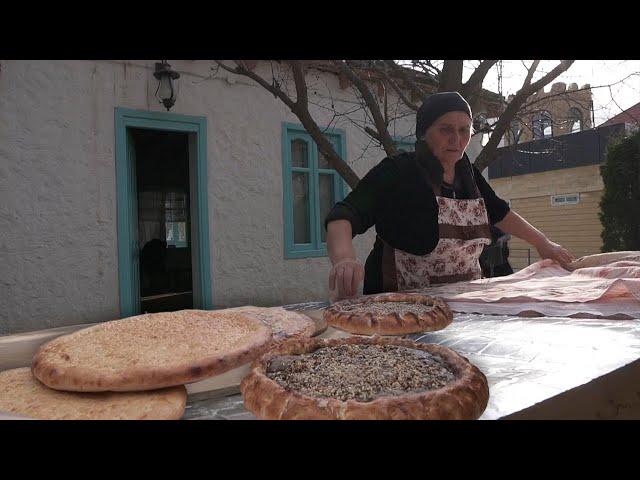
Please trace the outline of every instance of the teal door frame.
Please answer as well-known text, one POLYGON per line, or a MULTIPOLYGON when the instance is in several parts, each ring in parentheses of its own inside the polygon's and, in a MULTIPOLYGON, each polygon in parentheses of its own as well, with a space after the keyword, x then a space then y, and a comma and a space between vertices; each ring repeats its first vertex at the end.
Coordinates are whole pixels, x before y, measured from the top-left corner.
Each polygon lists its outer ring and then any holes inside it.
MULTIPOLYGON (((135 181, 135 156, 129 140, 128 128, 137 128, 190 133, 196 135, 192 153, 195 157, 195 178, 190 187, 195 187, 195 194, 190 196, 196 200, 195 208, 192 208, 192 237, 192 264, 196 267, 193 273, 194 285, 194 308, 205 309, 212 309, 211 268, 209 242, 206 133, 207 127, 205 117, 193 116, 171 113, 137 110, 115 107, 115 118, 117 211, 120 318, 140 314, 138 249, 136 188, 135 181)), ((190 157, 190 170, 193 165, 190 157)))

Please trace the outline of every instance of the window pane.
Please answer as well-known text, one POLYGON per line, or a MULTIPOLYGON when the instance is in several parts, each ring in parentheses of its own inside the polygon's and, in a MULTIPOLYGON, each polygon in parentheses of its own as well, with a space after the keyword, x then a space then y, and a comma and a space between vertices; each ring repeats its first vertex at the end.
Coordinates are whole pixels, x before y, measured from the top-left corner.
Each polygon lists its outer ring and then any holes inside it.
POLYGON ((299 167, 308 168, 309 164, 309 152, 308 145, 305 141, 300 139, 292 140, 291 148, 292 158, 292 167, 299 167))
POLYGON ((334 175, 330 174, 319 174, 319 186, 320 208, 320 221, 321 241, 326 243, 326 232, 324 226, 324 220, 333 206, 335 197, 334 192, 334 175))
POLYGON ((533 126, 533 136, 536 140, 543 137, 542 128, 540 121, 534 121, 533 126))
POLYGON ((322 154, 318 149, 318 167, 321 169, 329 169, 333 168, 327 159, 324 154, 322 154))
POLYGON ((569 120, 571 127, 570 129, 571 133, 574 133, 582 130, 582 121, 583 117, 582 113, 578 108, 572 107, 569 111, 569 120))
POLYGON ((522 125, 520 121, 519 120, 515 120, 511 122, 511 126, 510 126, 512 137, 513 143, 518 143, 519 140, 521 135, 522 129, 522 125))
POLYGON ((172 245, 178 248, 183 248, 188 246, 186 227, 188 214, 188 203, 187 194, 183 192, 178 192, 172 191, 166 193, 165 200, 165 221, 166 239, 167 245, 172 245))
POLYGON ((166 238, 167 245, 172 245, 178 248, 183 248, 187 247, 186 222, 165 222, 166 238))
POLYGON ((533 121, 533 135, 535 139, 543 138, 552 136, 552 118, 550 113, 546 111, 541 111, 534 114, 533 121))
POLYGON ((411 152, 415 151, 415 144, 414 142, 404 141, 397 141, 399 142, 395 142, 396 149, 400 151, 401 150, 402 150, 406 152, 411 152))
MULTIPOLYGON (((326 157, 321 153, 319 149, 318 150, 318 168, 323 169, 333 169, 326 157)), ((333 146, 334 150, 338 153, 339 153, 339 148, 337 147, 336 142, 330 139, 330 142, 333 146)))
POLYGON ((309 194, 308 173, 294 172, 292 173, 293 193, 293 210, 294 232, 294 243, 311 243, 309 208, 309 194))
POLYGON ((572 132, 570 133, 575 133, 581 131, 581 126, 579 121, 573 120, 572 119, 571 127, 570 131, 572 132))
POLYGON ((186 222, 178 222, 178 241, 182 243, 186 243, 186 222))

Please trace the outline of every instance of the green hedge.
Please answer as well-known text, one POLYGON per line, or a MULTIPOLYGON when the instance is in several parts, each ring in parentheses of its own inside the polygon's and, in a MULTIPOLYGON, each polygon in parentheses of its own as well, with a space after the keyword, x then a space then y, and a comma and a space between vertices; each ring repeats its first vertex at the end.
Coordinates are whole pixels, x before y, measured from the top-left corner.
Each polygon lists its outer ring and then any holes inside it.
POLYGON ((629 250, 640 250, 640 130, 632 135, 614 140, 608 147, 605 162, 599 169, 604 183, 604 191, 600 203, 600 210, 599 215, 603 228, 601 236, 603 241, 602 252, 629 250))

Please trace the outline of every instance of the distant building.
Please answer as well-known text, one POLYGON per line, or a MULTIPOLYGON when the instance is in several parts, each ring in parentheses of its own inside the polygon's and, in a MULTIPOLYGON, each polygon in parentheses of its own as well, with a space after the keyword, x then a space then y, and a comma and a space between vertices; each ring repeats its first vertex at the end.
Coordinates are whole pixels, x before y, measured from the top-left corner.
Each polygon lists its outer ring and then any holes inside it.
MULTIPOLYGON (((575 82, 568 85, 562 82, 556 82, 551 87, 547 93, 542 89, 529 98, 525 107, 512 122, 509 130, 504 139, 506 145, 510 145, 572 133, 579 132, 591 128, 593 124, 593 103, 590 85, 586 84, 579 88, 575 82)), ((508 98, 509 102, 513 95, 508 98)))
POLYGON ((604 127, 606 126, 624 124, 626 130, 628 134, 640 128, 640 103, 638 103, 603 123, 600 127, 604 127))
MULTIPOLYGON (((577 257, 601 252, 602 243, 601 234, 602 227, 598 215, 603 186, 599 170, 600 165, 605 159, 607 145, 613 138, 625 134, 624 123, 617 123, 566 135, 535 140, 497 149, 496 158, 488 168, 489 181, 497 194, 509 202, 511 207, 548 236, 551 240, 561 244, 577 257)), ((510 261, 514 269, 520 269, 539 259, 536 251, 528 244, 519 239, 513 237, 509 245, 511 253, 510 261)))

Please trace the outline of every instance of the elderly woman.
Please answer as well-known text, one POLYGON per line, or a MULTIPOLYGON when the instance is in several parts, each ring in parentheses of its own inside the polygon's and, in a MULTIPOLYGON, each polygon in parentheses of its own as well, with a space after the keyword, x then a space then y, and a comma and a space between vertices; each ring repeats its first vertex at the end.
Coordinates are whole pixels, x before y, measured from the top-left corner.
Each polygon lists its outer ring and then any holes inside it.
POLYGON ((567 250, 552 241, 511 209, 505 201, 499 198, 477 169, 472 166, 465 152, 472 134, 472 112, 466 100, 456 92, 442 92, 428 96, 417 112, 415 151, 386 158, 368 172, 353 191, 342 201, 337 203, 326 218, 328 252, 333 265, 329 280, 329 288, 337 293, 336 298, 350 297, 357 293, 360 282, 364 279, 363 294, 423 288, 435 284, 472 280, 482 277, 478 260, 484 246, 491 242, 490 224, 530 243, 543 258, 553 259, 564 266, 574 258, 567 250), (352 238, 367 231, 374 224, 377 234, 374 246, 364 268, 356 259, 352 238))

